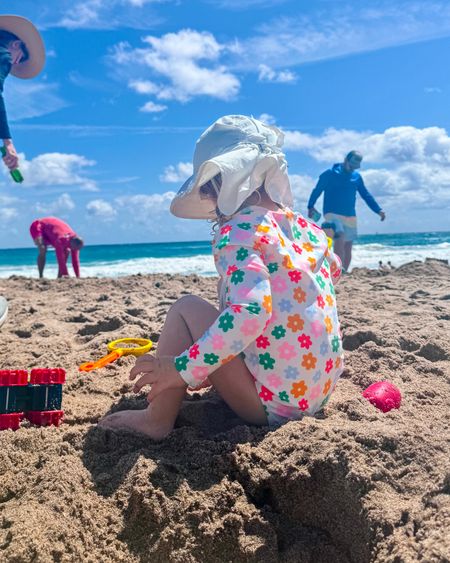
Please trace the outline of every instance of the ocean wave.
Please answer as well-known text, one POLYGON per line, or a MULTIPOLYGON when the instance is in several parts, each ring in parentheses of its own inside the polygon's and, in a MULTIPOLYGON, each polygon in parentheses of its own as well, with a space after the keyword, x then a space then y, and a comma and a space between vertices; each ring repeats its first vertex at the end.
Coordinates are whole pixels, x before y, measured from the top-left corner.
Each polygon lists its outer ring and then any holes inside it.
MULTIPOLYGON (((197 256, 174 258, 140 258, 127 260, 111 261, 99 261, 95 263, 91 263, 83 264, 82 259, 80 268, 82 277, 120 277, 139 273, 144 274, 164 273, 175 274, 196 274, 204 276, 211 276, 216 275, 216 272, 212 255, 197 255, 197 256)), ((15 266, 10 265, 0 266, 0 278, 6 278, 13 275, 38 278, 38 272, 35 264, 15 266)), ((45 267, 45 277, 51 278, 57 276, 57 269, 56 265, 52 264, 45 267)))
MULTIPOLYGON (((212 255, 200 254, 188 257, 142 258, 111 260, 106 260, 91 262, 81 260, 81 273, 83 277, 120 277, 139 273, 144 274, 164 273, 173 274, 197 274, 203 276, 215 276, 216 272, 212 255)), ((393 246, 376 243, 364 244, 356 244, 353 248, 353 254, 352 267, 358 267, 377 268, 380 260, 385 263, 389 261, 395 266, 416 260, 424 261, 426 257, 449 260, 450 256, 450 243, 443 242, 438 244, 425 246, 393 246)), ((7 278, 13 275, 38 278, 37 266, 34 262, 23 265, 15 265, 9 264, 0 266, 0 278, 7 278)), ((57 266, 53 263, 47 263, 44 277, 53 278, 57 276, 57 266)))

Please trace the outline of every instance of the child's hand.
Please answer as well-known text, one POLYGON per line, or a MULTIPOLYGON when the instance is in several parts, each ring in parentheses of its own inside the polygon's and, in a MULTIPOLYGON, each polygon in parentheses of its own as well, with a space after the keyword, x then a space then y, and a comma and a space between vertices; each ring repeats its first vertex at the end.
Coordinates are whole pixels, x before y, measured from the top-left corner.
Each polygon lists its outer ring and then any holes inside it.
POLYGON ((136 364, 130 371, 129 379, 134 380, 138 374, 144 374, 135 383, 133 391, 137 393, 140 389, 146 385, 151 385, 151 391, 147 396, 149 403, 159 394, 165 390, 177 388, 185 388, 188 386, 181 377, 175 367, 174 362, 174 357, 170 356, 156 357, 150 354, 146 354, 137 358, 136 364))

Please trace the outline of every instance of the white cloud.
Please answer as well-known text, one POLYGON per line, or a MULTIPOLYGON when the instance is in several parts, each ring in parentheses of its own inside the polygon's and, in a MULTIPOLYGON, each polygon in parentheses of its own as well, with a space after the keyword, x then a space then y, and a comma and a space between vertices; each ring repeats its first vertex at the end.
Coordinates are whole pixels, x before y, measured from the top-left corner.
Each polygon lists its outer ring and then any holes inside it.
POLYGON ((115 208, 108 202, 101 199, 91 200, 91 201, 87 203, 86 208, 89 214, 103 221, 107 222, 113 220, 117 214, 115 208))
POLYGON ((255 70, 261 62, 273 69, 351 55, 357 53, 373 51, 389 47, 450 36, 450 6, 448 2, 435 0, 410 2, 406 0, 394 3, 380 0, 375 8, 363 3, 351 5, 341 4, 337 7, 328 9, 326 13, 318 8, 307 15, 301 10, 296 16, 280 17, 261 26, 257 34, 237 42, 238 48, 234 62, 235 68, 255 70))
POLYGON ((58 85, 54 83, 34 82, 20 80, 12 77, 5 83, 5 101, 9 120, 13 121, 42 116, 60 110, 68 105, 58 94, 58 85))
POLYGON ((146 113, 158 113, 163 111, 167 109, 167 105, 157 104, 151 101, 147 101, 140 109, 140 111, 146 113))
POLYGON ((161 22, 160 18, 156 16, 154 12, 144 11, 145 6, 149 4, 157 3, 161 0, 86 0, 73 2, 73 0, 59 0, 58 5, 54 7, 57 14, 56 20, 45 22, 45 25, 50 26, 64 27, 70 29, 113 29, 119 27, 128 27, 142 29, 147 29, 161 22))
POLYGON ((71 211, 75 208, 75 204, 71 196, 67 193, 63 193, 55 200, 48 203, 44 203, 36 202, 36 210, 38 214, 43 214, 53 215, 62 214, 66 212, 71 211))
MULTIPOLYGON (((307 154, 317 161, 327 163, 340 162, 350 149, 359 149, 364 155, 362 174, 366 184, 375 197, 379 198, 381 205, 403 210, 424 208, 444 210, 450 208, 450 138, 445 129, 437 127, 417 128, 410 126, 388 128, 382 133, 329 129, 319 136, 315 136, 296 131, 286 131, 286 149, 301 151, 307 154)), ((296 195, 305 191, 309 194, 316 181, 308 177, 297 176, 294 181, 296 195)))
POLYGON ((165 168, 163 174, 159 178, 161 182, 168 183, 180 183, 185 181, 191 176, 193 172, 193 168, 192 163, 188 162, 180 162, 175 165, 170 165, 165 168))
POLYGON ((277 71, 268 66, 269 65, 261 64, 260 63, 259 68, 258 80, 261 82, 288 83, 294 83, 297 79, 296 74, 289 70, 281 70, 277 71))
POLYGON ((375 163, 392 163, 397 164, 411 162, 432 162, 436 164, 450 165, 450 138, 445 129, 438 127, 416 128, 412 126, 401 126, 386 129, 383 133, 375 133, 370 131, 362 132, 347 130, 327 129, 321 136, 315 136, 297 131, 285 131, 285 149, 305 152, 318 161, 341 161, 350 150, 356 149, 362 152, 364 156, 364 162, 375 163))
POLYGON ((267 113, 263 113, 257 118, 261 121, 269 125, 274 125, 276 122, 276 118, 272 115, 267 113))
POLYGON ((442 93, 442 89, 438 87, 425 87, 424 89, 425 93, 430 94, 438 94, 442 93))
POLYGON ((268 8, 282 4, 288 0, 208 0, 208 3, 212 4, 217 5, 222 8, 227 8, 227 9, 243 11, 244 10, 259 8, 268 8))
POLYGON ((231 46, 219 43, 211 33, 185 29, 175 33, 168 33, 160 37, 150 35, 143 38, 144 47, 132 48, 128 43, 122 42, 115 46, 110 55, 111 63, 122 66, 122 72, 136 73, 140 71, 142 76, 129 79, 129 87, 141 94, 152 94, 161 100, 173 100, 185 102, 197 96, 207 96, 223 100, 229 100, 235 97, 239 91, 240 83, 237 77, 228 70, 220 60, 223 54, 232 50, 231 46), (149 77, 142 77, 143 72, 149 73, 149 77), (159 82, 155 82, 155 77, 159 82))
MULTIPOLYGON (((85 169, 96 165, 95 161, 89 160, 85 157, 77 154, 55 153, 44 153, 30 160, 21 155, 19 165, 25 179, 23 187, 48 186, 77 186, 86 191, 97 191, 98 189, 95 181, 85 176, 85 169)), ((7 170, 2 171, 7 175, 7 170)))

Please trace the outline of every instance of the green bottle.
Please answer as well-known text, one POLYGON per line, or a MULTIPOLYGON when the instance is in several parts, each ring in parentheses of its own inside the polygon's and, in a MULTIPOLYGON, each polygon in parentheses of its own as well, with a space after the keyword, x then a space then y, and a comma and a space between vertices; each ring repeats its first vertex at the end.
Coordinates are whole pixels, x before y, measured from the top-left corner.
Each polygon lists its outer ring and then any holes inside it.
MULTIPOLYGON (((19 167, 15 169, 10 171, 10 174, 15 183, 20 183, 24 181, 24 179, 21 172, 20 173, 19 167)), ((6 150, 4 146, 0 146, 0 151, 3 157, 6 156, 6 150)))

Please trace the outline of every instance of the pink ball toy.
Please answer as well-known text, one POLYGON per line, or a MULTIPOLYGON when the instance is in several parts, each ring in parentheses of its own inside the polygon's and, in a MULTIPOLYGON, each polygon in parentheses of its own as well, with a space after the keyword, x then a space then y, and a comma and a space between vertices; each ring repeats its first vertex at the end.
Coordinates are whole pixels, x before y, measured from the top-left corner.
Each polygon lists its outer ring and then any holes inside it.
POLYGON ((387 412, 394 408, 398 409, 400 406, 402 397, 399 389, 394 385, 388 381, 380 381, 372 384, 363 391, 362 395, 372 403, 377 408, 383 412, 387 412))

